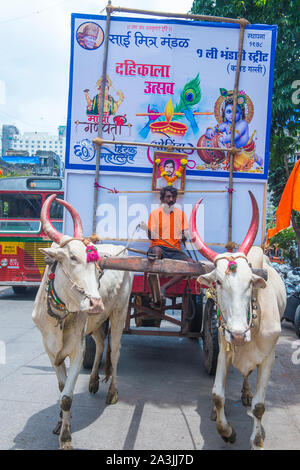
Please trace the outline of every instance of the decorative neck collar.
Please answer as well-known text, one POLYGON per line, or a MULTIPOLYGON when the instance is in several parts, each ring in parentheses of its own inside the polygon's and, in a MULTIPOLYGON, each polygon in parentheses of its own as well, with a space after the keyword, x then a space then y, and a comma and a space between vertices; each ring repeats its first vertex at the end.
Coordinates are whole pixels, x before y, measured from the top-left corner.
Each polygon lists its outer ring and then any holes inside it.
POLYGON ((61 301, 56 292, 54 287, 55 271, 58 262, 56 260, 52 265, 50 274, 48 276, 46 292, 47 290, 47 312, 51 317, 55 318, 58 322, 56 326, 60 325, 60 329, 62 329, 64 319, 72 312, 69 312, 64 302, 61 301), (61 316, 53 311, 53 308, 59 311, 65 314, 61 316))

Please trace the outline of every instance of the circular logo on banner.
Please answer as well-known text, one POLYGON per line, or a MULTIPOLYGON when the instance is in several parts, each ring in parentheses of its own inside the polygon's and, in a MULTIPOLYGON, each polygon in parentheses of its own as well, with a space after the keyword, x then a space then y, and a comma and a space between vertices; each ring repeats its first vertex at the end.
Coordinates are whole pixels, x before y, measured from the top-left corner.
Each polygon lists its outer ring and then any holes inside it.
POLYGON ((93 22, 85 22, 78 27, 76 34, 76 38, 79 45, 83 48, 87 50, 94 50, 98 48, 102 45, 104 38, 104 34, 102 28, 97 24, 93 22))
POLYGON ((88 139, 83 139, 81 142, 77 142, 74 146, 74 154, 82 160, 86 162, 91 160, 95 157, 96 151, 94 144, 88 139))

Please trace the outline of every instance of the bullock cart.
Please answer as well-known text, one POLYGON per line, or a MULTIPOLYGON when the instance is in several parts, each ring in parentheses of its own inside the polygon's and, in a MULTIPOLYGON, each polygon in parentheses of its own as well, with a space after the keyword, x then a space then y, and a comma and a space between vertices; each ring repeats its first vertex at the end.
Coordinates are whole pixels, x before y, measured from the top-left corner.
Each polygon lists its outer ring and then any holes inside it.
MULTIPOLYGON (((218 342, 217 314, 214 302, 210 295, 209 291, 205 293, 196 280, 199 275, 210 272, 212 268, 212 263, 204 263, 198 264, 168 259, 154 260, 134 256, 125 258, 100 258, 101 269, 113 269, 135 272, 126 321, 124 327, 123 334, 136 335, 146 335, 184 337, 202 340, 204 355, 204 365, 208 374, 212 376, 215 372, 219 349, 218 342), (185 278, 169 288, 163 300, 160 295, 160 287, 168 281, 171 275, 184 274, 185 278)), ((95 346, 92 338, 87 336, 84 363, 84 368, 90 368, 94 362, 95 346)))
MULTIPOLYGON (((78 302, 71 308, 76 298, 81 299, 79 311, 102 314, 99 323, 88 317, 91 326, 77 333, 73 356, 77 358, 66 382, 60 382, 63 421, 60 435, 61 449, 70 445, 70 410, 74 386, 83 355, 83 334, 92 335, 97 345, 89 388, 95 394, 99 385, 98 372, 104 345, 103 323, 109 317, 111 330, 112 379, 107 398, 108 405, 117 402, 117 370, 121 333, 198 338, 203 341, 205 368, 209 374, 214 374, 219 357, 214 392, 214 404, 219 432, 226 441, 234 442, 234 430, 224 419, 224 386, 230 361, 244 376, 245 401, 250 401, 248 375, 258 366, 260 378, 253 408, 255 418, 252 445, 261 448, 260 422, 264 409, 264 395, 280 327, 278 320, 283 304, 283 290, 279 280, 266 286, 263 269, 277 277, 266 265, 261 248, 246 258, 253 244, 263 244, 265 225, 272 86, 276 30, 274 26, 250 25, 247 20, 154 12, 115 7, 108 1, 106 17, 72 14, 70 83, 65 171, 66 185, 65 196, 71 216, 64 216, 64 233, 72 233, 72 216, 75 207, 82 216, 82 225, 75 216, 74 235, 63 252, 48 248, 49 254, 71 265, 81 259, 77 297, 73 300, 73 278, 59 266, 59 273, 71 288, 60 291, 70 303, 69 311, 78 311, 78 302), (190 236, 185 235, 186 226, 180 225, 180 232, 207 261, 188 262, 165 259, 150 259, 139 243, 148 244, 149 240, 133 236, 132 229, 146 223, 161 202, 160 190, 170 185, 176 188, 183 211, 190 220, 190 236), (263 300, 264 305, 272 304, 272 333, 260 326, 257 288, 267 288, 263 300), (115 11, 162 17, 157 19, 112 16, 115 11), (176 274, 182 280, 169 290, 163 285, 176 274), (96 249, 89 244, 95 237, 82 237, 95 234, 102 242, 96 249), (249 224, 250 204, 248 190, 252 201, 252 220, 247 235, 243 238, 249 224), (95 288, 90 295, 90 286, 79 287, 90 279, 95 288), (126 250, 137 252, 145 257, 127 256, 126 250), (239 348, 252 340, 251 329, 258 342, 239 348), (251 364, 245 355, 251 346, 251 364), (82 272, 91 272, 95 273, 88 279, 82 272), (200 197, 204 199, 196 217, 200 197), (237 361, 234 347, 240 349, 237 361), (96 95, 89 94, 96 84, 96 95), (165 320, 172 328, 165 330, 165 320), (99 62, 103 66, 100 77, 99 62), (93 259, 95 267, 88 264, 93 259)), ((49 343, 55 355, 54 366, 60 366, 69 349, 58 351, 52 339, 49 343)), ((46 316, 49 323, 44 297, 44 309, 38 303, 35 318, 46 316)), ((49 227, 50 238, 60 244, 63 235, 49 227)), ((92 358, 91 344, 88 339, 84 365, 92 358)), ((56 337, 62 331, 52 324, 56 337)), ((50 221, 46 210, 45 225, 50 221)))
MULTIPOLYGON (((127 317, 123 333, 127 334, 144 335, 171 336, 195 338, 202 338, 205 361, 205 367, 209 375, 214 374, 219 350, 218 343, 217 317, 214 303, 207 299, 196 279, 201 273, 208 272, 209 267, 202 264, 197 264, 174 260, 165 259, 161 260, 150 260, 137 257, 125 259, 119 269, 129 269, 145 273, 141 275, 135 275, 129 304, 127 317), (170 275, 184 274, 185 278, 168 289, 166 297, 161 300, 159 287, 169 281, 170 275), (131 327, 131 320, 135 320, 135 327, 131 327), (166 327, 162 329, 162 322, 165 322, 166 327)), ((110 267, 114 260, 102 260, 103 265, 109 262, 110 267)))
MULTIPOLYGON (((253 191, 260 210, 259 232, 255 242, 260 245, 264 239, 265 227, 272 72, 276 33, 273 26, 250 25, 248 20, 136 10, 114 6, 108 1, 106 16, 97 18, 74 14, 72 18, 72 60, 71 64, 66 163, 66 197, 83 216, 85 233, 97 234, 104 244, 128 242, 133 226, 147 220, 155 205, 159 204, 159 189, 168 184, 177 187, 179 202, 187 216, 204 192, 204 202, 198 214, 198 223, 203 239, 219 253, 231 252, 241 246, 250 213, 248 190, 253 191), (97 29, 99 41, 92 46, 82 42, 82 35, 88 24, 97 29), (117 12, 159 17, 154 19, 114 17, 117 12), (260 38, 263 51, 254 51, 253 38, 260 38), (93 98, 89 91, 96 85, 97 93, 93 98), (83 72, 89 69, 89 79, 83 72), (99 64, 103 67, 100 77, 99 64)), ((212 375, 215 371, 218 353, 217 316, 213 294, 210 290, 203 291, 195 280, 213 269, 213 264, 195 263, 122 256, 122 259, 104 258, 100 260, 101 268, 135 272, 124 332, 126 334, 172 336, 199 338, 203 341, 206 371, 212 375), (160 288, 177 272, 184 275, 183 279, 167 291, 166 301, 161 299, 160 288), (171 328, 165 328, 165 320, 171 328)), ((84 365, 91 363, 92 345, 88 339, 84 365)), ((137 236, 133 244, 127 245, 128 250, 149 242, 137 236)), ((71 220, 66 217, 64 228, 66 232, 71 229, 71 220)))

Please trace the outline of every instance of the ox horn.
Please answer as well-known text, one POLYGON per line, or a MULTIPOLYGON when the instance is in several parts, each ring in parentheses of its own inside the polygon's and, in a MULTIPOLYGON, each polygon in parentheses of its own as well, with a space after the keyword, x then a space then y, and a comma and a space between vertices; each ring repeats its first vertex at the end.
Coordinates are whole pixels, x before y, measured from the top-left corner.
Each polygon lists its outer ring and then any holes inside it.
POLYGON ((197 210, 202 201, 202 199, 200 199, 195 205, 192 210, 192 212, 189 221, 189 226, 190 232, 192 236, 192 241, 195 245, 198 250, 204 257, 213 262, 214 262, 214 260, 217 255, 217 253, 211 249, 204 243, 199 234, 197 229, 196 222, 196 216, 197 210))
POLYGON ((245 238, 240 247, 238 251, 244 253, 246 256, 253 244, 257 234, 259 222, 259 212, 257 203, 255 198, 252 192, 248 191, 251 198, 252 206, 252 218, 250 226, 245 238))
MULTIPOLYGON (((44 232, 48 235, 51 240, 59 244, 63 234, 56 230, 52 224, 50 220, 50 214, 49 216, 50 208, 52 203, 56 197, 56 193, 47 198, 42 207, 41 212, 41 221, 44 232)), ((74 238, 83 238, 83 232, 82 223, 79 215, 77 211, 67 202, 61 199, 57 199, 56 202, 64 206, 70 213, 72 217, 74 226, 74 238)))
MULTIPOLYGON (((200 199, 194 206, 190 217, 189 224, 190 232, 192 236, 192 241, 195 245, 201 254, 209 260, 213 262, 218 253, 209 248, 203 241, 200 236, 197 230, 196 223, 196 213, 199 206, 203 199, 200 199)), ((252 192, 248 191, 251 198, 252 206, 252 218, 250 226, 245 238, 238 251, 243 253, 247 255, 254 242, 258 230, 259 220, 259 212, 256 200, 252 192)))

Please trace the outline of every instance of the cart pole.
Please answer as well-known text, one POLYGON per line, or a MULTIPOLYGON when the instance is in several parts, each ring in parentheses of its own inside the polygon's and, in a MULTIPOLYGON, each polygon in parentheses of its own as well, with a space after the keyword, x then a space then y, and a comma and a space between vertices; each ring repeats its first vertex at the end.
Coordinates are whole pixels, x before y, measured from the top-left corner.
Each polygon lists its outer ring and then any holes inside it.
POLYGON ((230 159, 229 182, 229 186, 228 190, 229 196, 229 208, 228 231, 228 238, 226 248, 228 251, 232 251, 234 247, 234 243, 232 241, 232 217, 233 195, 233 167, 234 157, 237 152, 235 145, 235 129, 236 119, 237 101, 240 72, 242 57, 244 38, 245 28, 247 24, 249 24, 247 20, 241 20, 240 25, 240 30, 238 51, 238 55, 236 68, 234 88, 233 97, 233 115, 232 119, 231 140, 231 147, 229 151, 230 159))
MULTIPOLYGON (((104 53, 102 73, 102 83, 100 96, 100 100, 98 112, 99 112, 99 117, 98 136, 101 140, 102 134, 102 125, 104 110, 104 103, 105 87, 107 67, 108 48, 109 42, 110 21, 111 15, 111 0, 109 0, 106 9, 107 15, 105 32, 104 53)), ((101 145, 98 145, 96 152, 96 164, 95 177, 94 194, 93 217, 93 233, 96 233, 96 215, 98 204, 98 187, 96 183, 98 183, 99 179, 100 158, 101 152, 101 145)))

